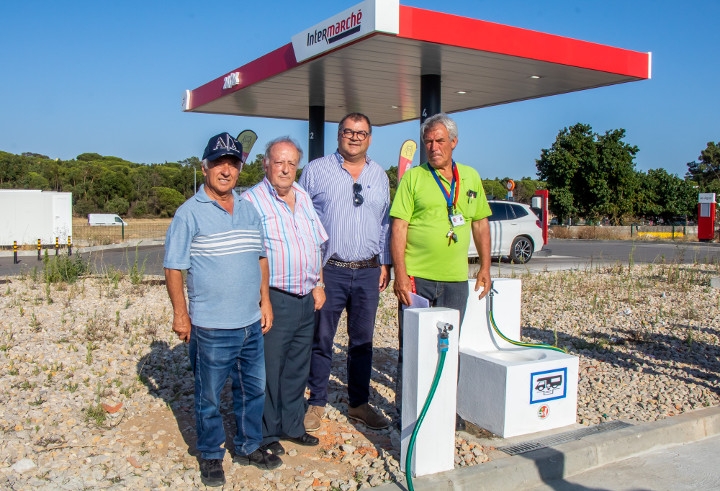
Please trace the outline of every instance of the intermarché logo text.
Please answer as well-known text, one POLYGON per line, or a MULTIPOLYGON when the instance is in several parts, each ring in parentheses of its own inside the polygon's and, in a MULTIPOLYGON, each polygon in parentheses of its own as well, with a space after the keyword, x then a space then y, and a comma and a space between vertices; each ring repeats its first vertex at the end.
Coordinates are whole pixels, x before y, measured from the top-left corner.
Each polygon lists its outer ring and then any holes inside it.
POLYGON ((321 30, 317 30, 307 34, 307 47, 311 46, 324 40, 327 45, 360 31, 361 26, 362 12, 359 8, 357 12, 353 12, 346 18, 328 26, 321 30))

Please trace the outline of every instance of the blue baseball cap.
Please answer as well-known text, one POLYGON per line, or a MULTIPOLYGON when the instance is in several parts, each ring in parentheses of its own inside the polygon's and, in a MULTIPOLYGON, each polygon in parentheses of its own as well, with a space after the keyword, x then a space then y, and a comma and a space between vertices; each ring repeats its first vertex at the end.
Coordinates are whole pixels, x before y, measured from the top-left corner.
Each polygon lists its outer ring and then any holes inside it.
POLYGON ((243 145, 228 133, 226 132, 214 136, 209 140, 202 157, 203 160, 213 161, 223 156, 228 155, 236 157, 241 161, 243 160, 243 145))

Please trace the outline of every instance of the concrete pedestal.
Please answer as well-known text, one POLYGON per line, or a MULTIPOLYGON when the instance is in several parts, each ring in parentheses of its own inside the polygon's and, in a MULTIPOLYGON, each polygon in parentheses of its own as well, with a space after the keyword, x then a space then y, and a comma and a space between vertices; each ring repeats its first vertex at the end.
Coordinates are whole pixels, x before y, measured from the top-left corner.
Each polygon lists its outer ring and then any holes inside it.
POLYGON ((403 371, 401 453, 401 469, 405 469, 408 444, 418 418, 426 401, 437 369, 439 357, 438 344, 438 323, 449 323, 454 327, 449 333, 449 349, 446 355, 443 371, 431 404, 416 438, 410 473, 416 477, 454 469, 455 442, 455 423, 457 388, 459 312, 452 309, 440 308, 407 309, 404 314, 403 349, 403 371))
MULTIPOLYGON (((505 341, 495 333, 489 321, 489 297, 479 300, 473 290, 473 281, 468 283, 471 291, 460 341, 460 369, 458 387, 457 411, 464 419, 503 437, 511 437, 570 425, 576 422, 578 368, 579 361, 577 357, 546 349, 517 347, 505 341)), ((492 299, 494 316, 496 323, 505 336, 514 340, 520 340, 520 299, 521 281, 516 279, 496 279, 493 286, 497 292, 492 299)))

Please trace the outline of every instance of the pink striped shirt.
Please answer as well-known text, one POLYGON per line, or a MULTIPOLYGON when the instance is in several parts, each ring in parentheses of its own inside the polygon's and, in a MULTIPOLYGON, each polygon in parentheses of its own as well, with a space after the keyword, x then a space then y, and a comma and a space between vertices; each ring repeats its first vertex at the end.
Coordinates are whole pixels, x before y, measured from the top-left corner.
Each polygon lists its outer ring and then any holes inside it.
POLYGON ((322 257, 321 244, 328 240, 328 236, 307 193, 296 183, 292 184, 295 195, 295 206, 294 213, 290 208, 279 196, 269 180, 265 179, 242 194, 242 198, 252 203, 260 215, 265 231, 265 243, 270 269, 270 286, 295 294, 304 295, 311 292, 319 280, 319 273, 322 266, 322 257))

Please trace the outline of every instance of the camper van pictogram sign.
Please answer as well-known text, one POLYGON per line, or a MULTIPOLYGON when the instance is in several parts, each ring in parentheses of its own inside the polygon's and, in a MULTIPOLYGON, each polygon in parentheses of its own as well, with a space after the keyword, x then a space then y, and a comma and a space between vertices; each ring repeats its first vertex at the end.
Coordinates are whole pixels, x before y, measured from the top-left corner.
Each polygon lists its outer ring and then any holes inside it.
POLYGON ((530 386, 530 404, 533 404, 552 400, 565 398, 567 394, 567 367, 539 372, 531 373, 530 386))

